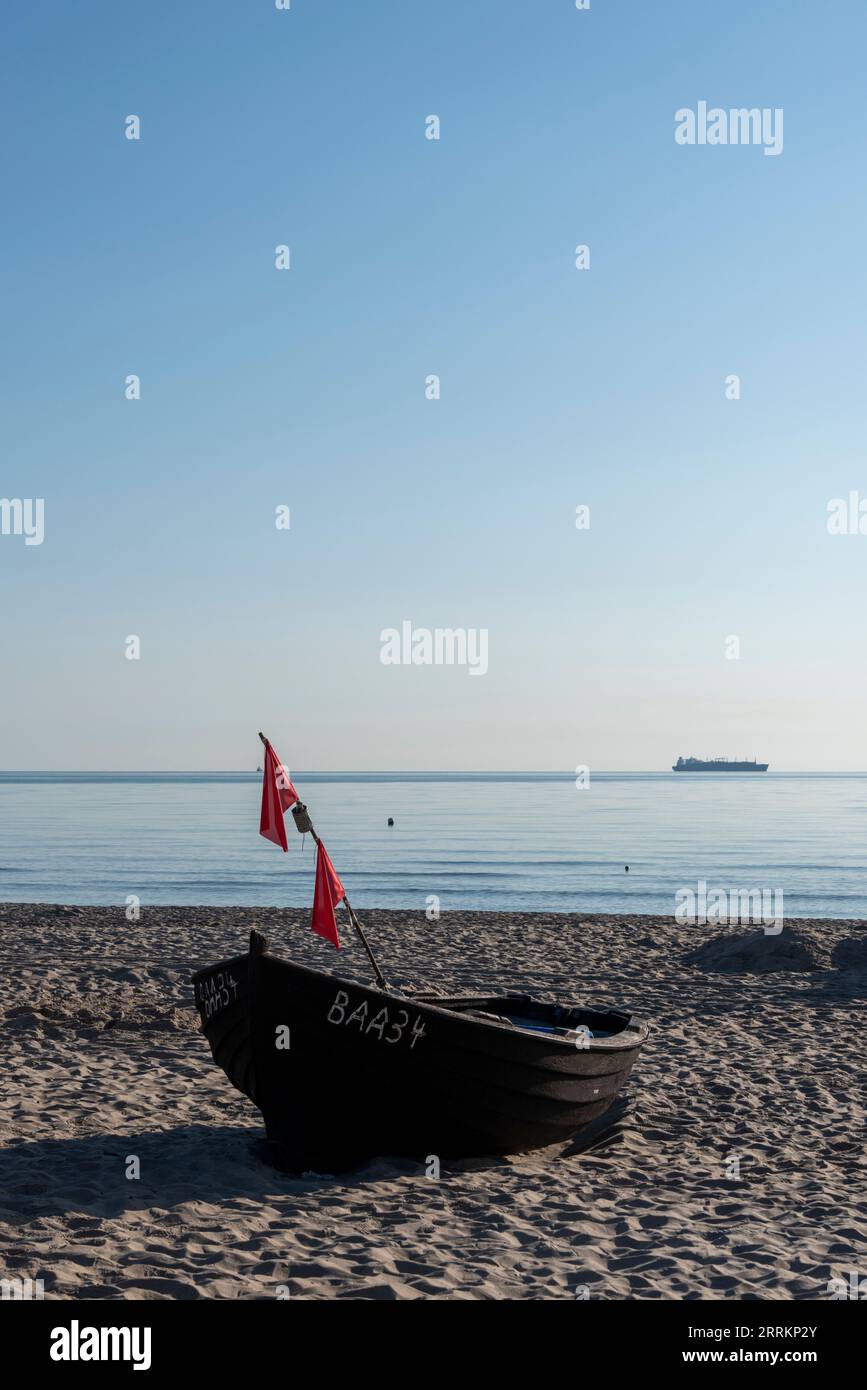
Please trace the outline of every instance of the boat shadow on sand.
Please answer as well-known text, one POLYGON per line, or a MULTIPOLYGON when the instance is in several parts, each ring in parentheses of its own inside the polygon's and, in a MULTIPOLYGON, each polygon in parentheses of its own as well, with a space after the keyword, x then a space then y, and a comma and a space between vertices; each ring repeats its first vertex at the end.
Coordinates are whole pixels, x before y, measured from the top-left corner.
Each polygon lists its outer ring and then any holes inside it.
MULTIPOLYGON (((260 1126, 183 1125, 167 1131, 152 1130, 124 1136, 116 1134, 11 1142, 0 1153, 0 1217, 21 1223, 75 1214, 84 1226, 132 1212, 156 1211, 160 1226, 196 1226, 196 1216, 175 1211, 186 1203, 219 1205, 235 1198, 263 1202, 274 1196, 276 1187, 285 1196, 302 1198, 328 1187, 352 1189, 400 1179, 426 1178, 427 1161, 384 1156, 337 1175, 293 1172, 281 1164, 279 1150, 264 1139, 260 1126), (127 1178, 131 1157, 138 1158, 141 1178, 127 1178)), ((601 1156, 621 1139, 629 1107, 628 1099, 621 1099, 576 1138, 549 1148, 509 1157, 441 1160, 441 1176, 507 1168, 521 1162, 550 1162, 592 1153, 601 1156)))

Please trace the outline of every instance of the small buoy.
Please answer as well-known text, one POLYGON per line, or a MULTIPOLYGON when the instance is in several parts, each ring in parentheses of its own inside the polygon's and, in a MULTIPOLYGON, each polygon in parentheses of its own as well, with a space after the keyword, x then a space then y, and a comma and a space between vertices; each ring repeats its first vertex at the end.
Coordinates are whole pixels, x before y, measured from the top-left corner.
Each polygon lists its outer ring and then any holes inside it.
POLYGON ((387 825, 392 828, 394 824, 394 822, 393 818, 389 817, 387 821, 387 825))
POLYGON ((629 866, 627 865, 625 865, 625 872, 628 873, 629 871, 629 866))

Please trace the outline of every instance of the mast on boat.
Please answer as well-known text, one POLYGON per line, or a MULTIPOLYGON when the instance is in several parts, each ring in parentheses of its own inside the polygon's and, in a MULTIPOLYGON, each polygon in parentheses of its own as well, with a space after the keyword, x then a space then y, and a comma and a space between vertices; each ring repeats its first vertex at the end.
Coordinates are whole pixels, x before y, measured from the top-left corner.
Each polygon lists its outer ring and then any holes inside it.
MULTIPOLYGON (((384 991, 389 991, 389 986, 380 969, 360 923, 348 899, 344 886, 343 902, 347 910, 351 923, 363 946, 371 964, 378 987, 384 991)), ((301 833, 310 833, 315 844, 320 846, 320 840, 314 828, 306 806, 299 802, 290 809, 297 829, 301 833)), ((259 730, 259 738, 265 746, 269 747, 269 739, 259 730)))

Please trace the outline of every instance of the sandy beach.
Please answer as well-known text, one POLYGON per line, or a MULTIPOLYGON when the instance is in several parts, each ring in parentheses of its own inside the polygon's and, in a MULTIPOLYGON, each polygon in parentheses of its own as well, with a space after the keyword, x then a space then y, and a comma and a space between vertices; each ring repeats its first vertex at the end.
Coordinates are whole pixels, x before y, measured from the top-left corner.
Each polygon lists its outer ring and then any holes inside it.
POLYGON ((265 1161, 260 1115, 213 1063, 194 1010, 189 978, 193 970, 245 949, 250 925, 263 929, 273 950, 352 978, 367 979, 361 947, 349 941, 339 955, 308 931, 307 911, 233 908, 145 908, 138 923, 112 907, 0 906, 1 1005, 6 1084, 0 1097, 0 1275, 44 1280, 46 1299, 324 1299, 827 1299, 829 1280, 867 1269, 867 1189, 863 1154, 867 922, 798 920, 776 937, 748 928, 680 926, 668 919, 453 912, 432 923, 421 912, 365 911, 362 918, 393 981, 446 990, 519 986, 558 1000, 622 1007, 649 1021, 652 1031, 625 1093, 626 1106, 606 1134, 577 1153, 565 1146, 507 1159, 453 1163, 432 1179, 421 1165, 386 1157, 344 1176, 284 1174, 265 1161))

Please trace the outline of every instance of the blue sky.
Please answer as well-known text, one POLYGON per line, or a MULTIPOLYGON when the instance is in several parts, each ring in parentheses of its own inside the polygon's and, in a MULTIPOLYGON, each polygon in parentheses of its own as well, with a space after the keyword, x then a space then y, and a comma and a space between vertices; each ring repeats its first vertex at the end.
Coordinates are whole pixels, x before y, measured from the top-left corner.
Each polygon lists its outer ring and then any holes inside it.
POLYGON ((827 500, 866 488, 864 70, 867 12, 862 3, 605 3, 440 0, 437 6, 298 0, 283 14, 269 2, 124 5, 50 3, 4 16, 3 451, 0 497, 45 497, 45 543, 0 535, 0 767, 227 768, 255 765, 262 726, 294 767, 657 768, 688 752, 768 757, 776 768, 867 768, 864 618, 867 536, 829 536, 827 500), (784 151, 676 145, 673 113, 703 99, 711 105, 784 108, 784 151), (379 633, 407 618, 417 626, 487 628, 490 669, 382 666, 379 633), (274 270, 276 244, 291 246, 292 270, 274 270), (141 376, 142 400, 123 399, 127 374, 141 376), (575 244, 591 245, 591 269, 574 269, 575 244), (141 116, 141 141, 123 138, 127 114, 141 116), (725 399, 726 374, 741 375, 741 400, 725 399), (141 636, 141 660, 124 659, 126 635, 141 636), (427 374, 441 375, 441 400, 425 400, 427 374), (292 507, 291 531, 274 528, 279 503, 292 507), (440 116, 441 140, 424 139, 425 116, 440 116), (574 529, 579 503, 591 505, 590 531, 574 529), (727 635, 740 636, 741 659, 725 660, 727 635))

